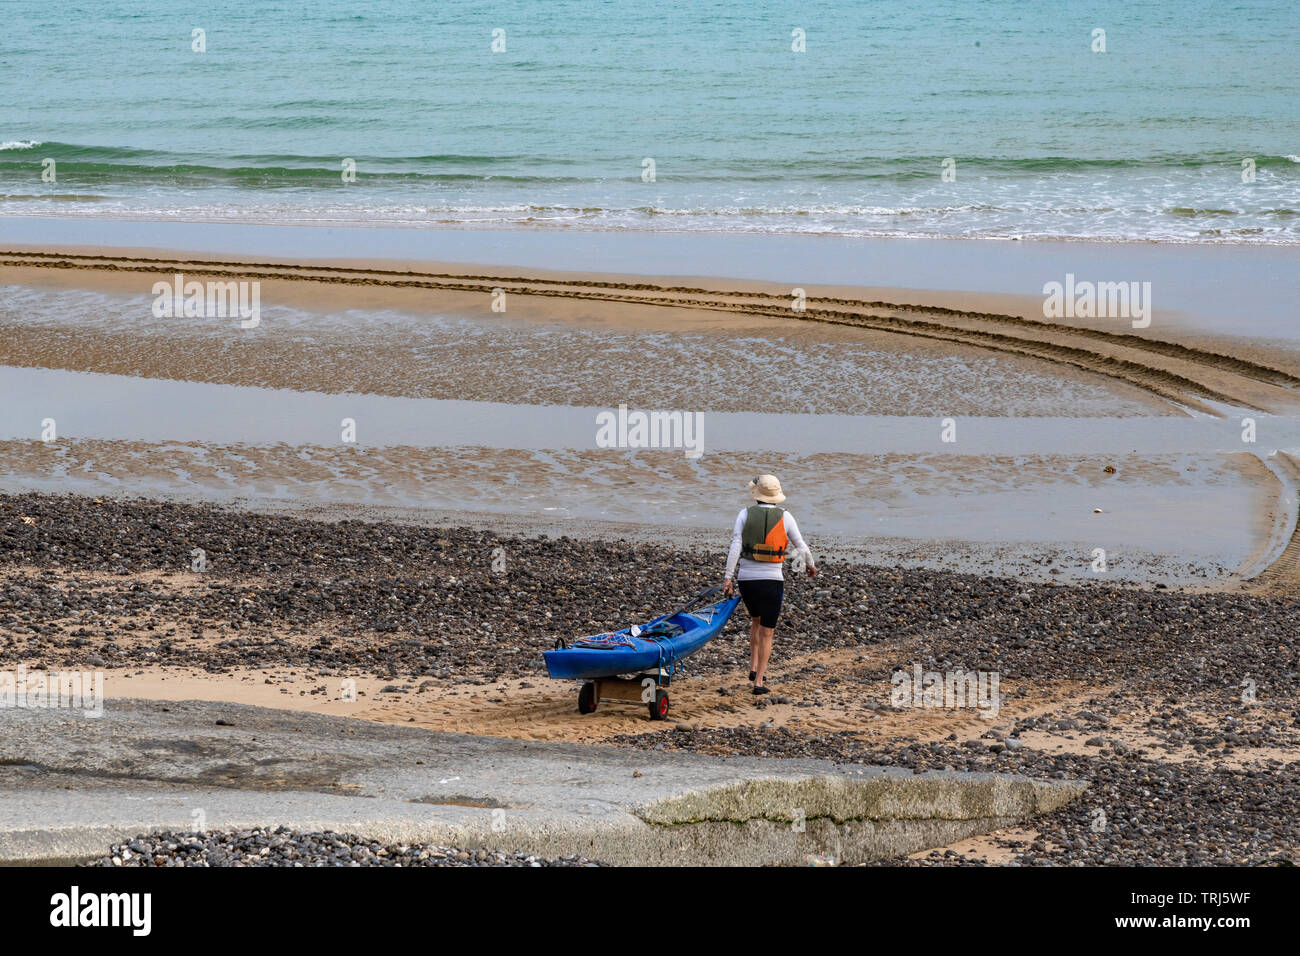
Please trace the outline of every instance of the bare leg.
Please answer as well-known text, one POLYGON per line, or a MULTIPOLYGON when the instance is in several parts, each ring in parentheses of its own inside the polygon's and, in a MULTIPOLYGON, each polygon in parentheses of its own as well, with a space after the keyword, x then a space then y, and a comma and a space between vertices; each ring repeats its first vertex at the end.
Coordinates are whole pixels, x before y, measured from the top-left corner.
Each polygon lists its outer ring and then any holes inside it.
POLYGON ((750 671, 758 671, 759 637, 759 633, 761 629, 759 617, 755 616, 751 618, 749 633, 749 637, 751 649, 751 662, 750 671))
POLYGON ((755 669, 757 674, 754 686, 763 686, 766 672, 773 644, 774 628, 763 627, 759 624, 758 629, 757 650, 757 659, 755 669))

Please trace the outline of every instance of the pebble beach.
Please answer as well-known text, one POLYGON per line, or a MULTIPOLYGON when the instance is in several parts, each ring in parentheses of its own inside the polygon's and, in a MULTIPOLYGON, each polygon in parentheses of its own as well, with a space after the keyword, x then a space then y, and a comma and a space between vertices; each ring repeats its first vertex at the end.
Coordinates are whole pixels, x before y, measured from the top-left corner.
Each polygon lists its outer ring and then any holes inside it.
POLYGON ((600 865, 581 857, 539 858, 535 855, 484 850, 469 850, 420 844, 383 844, 349 835, 330 832, 305 832, 279 828, 222 833, 188 834, 166 833, 143 835, 126 843, 113 845, 108 855, 87 865, 102 867, 145 867, 168 866, 197 867, 526 867, 583 867, 600 865))
MULTIPOLYGON (((149 500, 11 494, 0 498, 0 665, 37 670, 104 669, 114 676, 108 695, 135 696, 132 682, 170 673, 173 689, 149 691, 181 699, 204 682, 239 700, 251 685, 278 693, 280 707, 305 707, 336 700, 342 679, 360 679, 370 695, 342 712, 439 728, 475 723, 499 734, 589 740, 636 748, 729 755, 827 758, 849 765, 999 771, 1091 782, 1084 798, 1034 823, 1034 835, 992 836, 988 846, 940 850, 905 861, 916 866, 1000 861, 1025 865, 1293 865, 1300 786, 1300 610, 1290 598, 1222 591, 1032 583, 993 577, 826 562, 815 582, 792 580, 768 699, 747 694, 745 635, 736 621, 692 660, 676 720, 653 725, 637 710, 606 706, 585 729, 573 706, 573 687, 547 679, 540 654, 557 641, 645 618, 721 577, 721 552, 352 520, 332 522, 149 500), (1005 700, 994 718, 892 705, 891 675, 919 664, 926 670, 997 671, 1005 700), (209 555, 207 571, 176 569, 195 547, 209 555)), ((281 834, 261 863, 465 863, 457 850, 414 848, 313 849, 323 838, 281 834)), ((174 849, 161 836, 136 855, 221 865, 247 857, 247 834, 174 849)), ((474 865, 532 865, 494 855, 474 865)))

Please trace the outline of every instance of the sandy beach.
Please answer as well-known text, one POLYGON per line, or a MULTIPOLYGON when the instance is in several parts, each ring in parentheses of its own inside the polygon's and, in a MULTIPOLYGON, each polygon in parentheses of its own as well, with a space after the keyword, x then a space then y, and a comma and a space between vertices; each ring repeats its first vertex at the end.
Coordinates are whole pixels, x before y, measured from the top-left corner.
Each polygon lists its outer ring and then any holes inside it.
POLYGON ((1043 318, 1041 299, 1018 293, 809 283, 796 310, 790 286, 747 279, 383 259, 323 259, 44 245, 0 251, 0 363, 3 367, 0 658, 7 666, 102 669, 108 697, 225 701, 462 733, 724 755, 830 758, 848 764, 1001 771, 1092 782, 1088 797, 1037 822, 911 859, 911 863, 1259 864, 1293 857, 1297 758, 1296 505, 1300 355, 1291 343, 1197 312, 1159 312, 1151 328, 1043 318), (727 523, 754 471, 779 473, 824 570, 816 582, 791 581, 767 699, 748 694, 743 631, 734 623, 693 660, 667 727, 613 704, 584 717, 574 709, 574 686, 545 676, 542 649, 643 618, 721 578, 727 523), (999 673, 1004 702, 997 715, 891 705, 891 676, 915 666, 999 673), (229 317, 156 317, 151 286, 174 277, 260 282, 261 324, 245 330, 229 317), (702 414, 701 448, 601 448, 595 416, 620 405, 702 414), (1230 810, 1208 826, 1195 796, 1210 786, 1230 810), (1123 827, 1093 828, 1097 811, 1123 819, 1123 827), (43 420, 57 422, 56 440, 39 439, 43 420), (356 423, 356 441, 339 438, 343 421, 356 423))

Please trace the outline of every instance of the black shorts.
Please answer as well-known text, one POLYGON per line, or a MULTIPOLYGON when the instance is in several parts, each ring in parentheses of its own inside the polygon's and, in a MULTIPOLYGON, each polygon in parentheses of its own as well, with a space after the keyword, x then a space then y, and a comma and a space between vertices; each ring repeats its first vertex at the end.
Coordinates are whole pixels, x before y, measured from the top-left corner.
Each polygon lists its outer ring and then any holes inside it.
POLYGON ((784 582, 779 580, 751 580, 738 582, 739 590, 750 617, 758 617, 762 627, 774 628, 777 623, 782 603, 784 582))

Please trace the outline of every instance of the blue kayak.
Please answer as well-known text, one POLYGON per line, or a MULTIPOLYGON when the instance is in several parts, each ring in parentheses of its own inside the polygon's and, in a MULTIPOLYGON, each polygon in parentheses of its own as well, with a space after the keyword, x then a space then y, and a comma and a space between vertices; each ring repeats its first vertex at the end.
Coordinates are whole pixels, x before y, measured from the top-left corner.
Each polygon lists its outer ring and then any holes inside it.
POLYGON ((652 670, 671 675, 676 672, 680 661, 696 652, 721 631, 740 600, 738 595, 695 609, 699 601, 716 595, 721 589, 711 588, 677 611, 637 626, 577 640, 568 646, 543 652, 549 675, 557 679, 597 679, 652 670))

